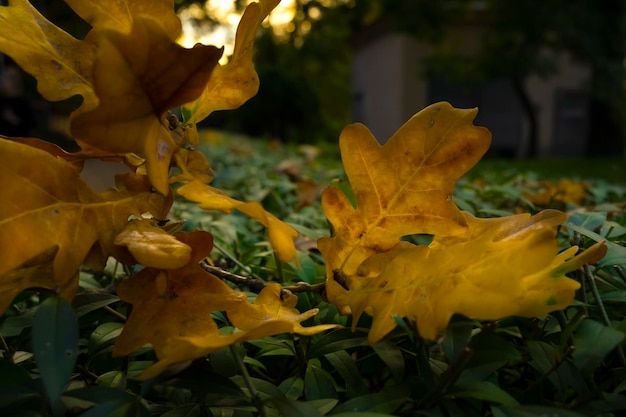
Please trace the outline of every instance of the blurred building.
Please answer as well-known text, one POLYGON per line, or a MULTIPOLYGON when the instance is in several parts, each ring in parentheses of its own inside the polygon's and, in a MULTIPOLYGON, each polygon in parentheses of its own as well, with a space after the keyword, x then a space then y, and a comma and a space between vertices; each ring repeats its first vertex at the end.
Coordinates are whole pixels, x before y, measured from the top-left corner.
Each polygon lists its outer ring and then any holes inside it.
MULTIPOLYGON (((352 69, 353 105, 353 119, 366 125, 383 144, 402 124, 418 111, 430 104, 440 101, 447 101, 457 108, 479 107, 479 113, 474 123, 488 128, 494 134, 490 154, 502 156, 526 156, 528 127, 522 106, 509 80, 497 79, 486 82, 474 82, 454 83, 443 78, 431 77, 427 79, 421 77, 420 59, 429 55, 430 47, 409 36, 396 32, 389 22, 382 21, 373 25, 353 38, 353 65, 352 69)), ((583 156, 586 146, 588 125, 587 96, 584 86, 590 75, 589 69, 564 56, 554 56, 558 69, 555 75, 547 78, 529 77, 524 82, 535 110, 538 128, 537 156, 583 156)), ((466 49, 477 48, 481 28, 475 25, 460 26, 466 49)))

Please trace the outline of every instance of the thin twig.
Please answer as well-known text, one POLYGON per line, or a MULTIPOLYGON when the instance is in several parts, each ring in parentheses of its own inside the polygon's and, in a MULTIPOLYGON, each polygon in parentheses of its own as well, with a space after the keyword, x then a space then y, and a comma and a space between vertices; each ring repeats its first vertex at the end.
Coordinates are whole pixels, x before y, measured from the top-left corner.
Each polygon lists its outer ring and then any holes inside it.
POLYGON ((105 306, 102 308, 108 312, 121 320, 125 322, 127 319, 128 318, 124 315, 115 310, 109 306, 105 306))
POLYGON ((447 368, 436 381, 433 387, 417 404, 418 409, 426 409, 432 405, 437 400, 438 396, 442 394, 456 381, 463 370, 467 362, 474 352, 474 350, 466 346, 461 352, 458 358, 452 363, 447 368))
POLYGON ((204 259, 198 264, 203 270, 212 274, 221 279, 223 279, 237 285, 242 285, 248 287, 253 293, 259 293, 267 284, 264 280, 257 278, 241 276, 211 265, 206 259, 204 259))
POLYGON ((265 410, 261 400, 257 391, 242 359, 236 349, 234 345, 230 345, 229 348, 230 352, 238 366, 247 387, 251 396, 252 402, 259 412, 262 417, 266 416, 265 410))
MULTIPOLYGON (((202 269, 214 275, 219 278, 230 282, 236 285, 242 285, 248 287, 253 293, 259 293, 268 283, 260 278, 248 277, 232 273, 212 265, 204 258, 199 264, 202 269)), ((304 293, 308 292, 315 293, 322 293, 325 288, 325 283, 311 284, 304 282, 299 282, 293 285, 283 287, 282 289, 285 293, 284 296, 289 295, 285 292, 295 293, 304 293)))
POLYGON ((618 265, 615 265, 613 268, 625 283, 626 283, 626 274, 622 268, 618 265))

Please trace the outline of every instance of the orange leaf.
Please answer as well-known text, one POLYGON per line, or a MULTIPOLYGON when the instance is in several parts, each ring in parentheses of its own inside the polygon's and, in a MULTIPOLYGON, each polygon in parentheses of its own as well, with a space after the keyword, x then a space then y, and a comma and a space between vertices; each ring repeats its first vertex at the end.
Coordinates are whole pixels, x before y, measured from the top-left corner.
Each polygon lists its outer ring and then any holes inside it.
POLYGON ((297 298, 292 295, 282 302, 280 295, 280 285, 272 284, 264 289, 253 304, 248 303, 246 294, 234 290, 214 276, 204 272, 197 263, 210 252, 213 238, 207 232, 197 231, 190 234, 176 232, 175 237, 192 248, 192 252, 189 263, 182 268, 165 271, 154 268, 146 268, 118 285, 118 295, 125 301, 133 305, 133 310, 113 350, 115 356, 127 355, 148 343, 152 344, 159 360, 141 375, 141 379, 152 378, 174 364, 189 361, 240 341, 255 339, 286 332, 293 332, 301 334, 312 334, 339 326, 335 325, 321 325, 304 328, 299 323, 317 314, 317 308, 301 314, 294 308, 297 298), (242 330, 231 335, 220 335, 218 327, 210 316, 213 311, 225 311, 235 326, 240 326, 242 330))
POLYGON ((475 164, 486 151, 490 143, 490 132, 485 128, 473 126, 472 122, 477 113, 477 109, 467 110, 456 109, 443 102, 429 106, 415 115, 391 137, 384 147, 380 145, 365 126, 357 124, 346 127, 339 138, 342 160, 357 201, 357 209, 353 208, 349 200, 338 188, 330 187, 323 192, 322 199, 323 208, 334 229, 335 238, 319 238, 318 246, 327 263, 327 294, 330 301, 337 305, 344 314, 351 311, 344 298, 346 291, 333 277, 333 270, 341 270, 348 280, 348 287, 352 287, 350 281, 360 264, 371 255, 389 250, 397 244, 402 236, 420 233, 450 235, 463 233, 467 226, 463 216, 452 200, 452 194, 456 181, 475 164))
POLYGON ((110 30, 101 30, 98 40, 98 49, 94 70, 94 86, 101 104, 92 111, 80 111, 73 113, 71 120, 71 132, 81 147, 91 147, 114 153, 144 153, 147 163, 147 172, 156 189, 164 195, 168 193, 168 174, 171 157, 181 144, 174 140, 168 125, 162 124, 161 117, 166 111, 198 96, 204 88, 212 70, 221 56, 222 51, 214 47, 200 46, 190 49, 184 49, 173 42, 158 23, 146 16, 135 17, 132 32, 125 34, 110 30))
POLYGON ((191 115, 186 122, 194 124, 203 120, 214 111, 236 109, 258 93, 259 80, 252 61, 254 40, 261 23, 278 4, 281 0, 259 0, 261 1, 250 3, 244 12, 237 29, 234 52, 230 62, 224 66, 218 65, 213 72, 204 92, 196 100, 184 106, 191 115))
POLYGON ((130 215, 138 216, 148 211, 162 211, 167 201, 150 191, 150 184, 131 174, 119 177, 118 189, 96 194, 82 180, 72 165, 41 150, 12 141, 0 140, 0 178, 11 178, 0 191, 0 199, 5 203, 0 206, 0 245, 3 255, 0 260, 0 282, 6 284, 9 275, 12 281, 11 288, 0 292, 0 313, 6 309, 15 295, 26 288, 41 287, 55 290, 68 299, 72 298, 78 286, 78 269, 88 256, 103 262, 109 254, 115 251, 113 243, 114 237, 126 224, 130 215), (58 247, 55 256, 51 257, 53 274, 21 279, 14 273, 54 247, 58 247))
POLYGON ((232 198, 224 192, 199 181, 192 181, 176 189, 178 194, 188 200, 199 203, 200 208, 208 210, 217 210, 229 213, 233 210, 237 210, 247 215, 256 220, 268 229, 269 241, 276 252, 279 259, 285 262, 289 262, 295 259, 297 266, 299 263, 293 239, 298 236, 298 232, 268 212, 257 202, 242 202, 232 198))

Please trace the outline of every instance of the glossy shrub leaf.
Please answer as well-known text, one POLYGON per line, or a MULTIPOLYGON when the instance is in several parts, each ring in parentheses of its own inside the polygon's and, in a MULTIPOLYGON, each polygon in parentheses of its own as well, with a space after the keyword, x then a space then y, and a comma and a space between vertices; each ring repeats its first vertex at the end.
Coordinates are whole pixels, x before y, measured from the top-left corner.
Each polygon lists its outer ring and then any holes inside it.
POLYGON ((391 372, 395 381, 399 383, 403 380, 405 369, 405 361, 400 347, 390 340, 384 340, 374 345, 373 348, 376 353, 391 372))
POLYGON ((60 297, 52 296, 47 299, 38 307, 33 324, 32 333, 33 352, 35 356, 43 384, 50 402, 54 403, 59 399, 67 384, 77 360, 79 339, 77 318, 70 304, 60 297))
POLYGON ((0 360, 0 386, 4 387, 9 386, 15 386, 20 385, 27 382, 31 380, 31 377, 27 371, 22 367, 6 360, 0 360))
POLYGON ((76 316, 80 318, 84 315, 114 303, 120 300, 117 296, 111 294, 101 293, 83 293, 77 295, 74 299, 72 303, 76 316))
POLYGON ((621 332, 589 319, 582 322, 573 335, 576 348, 573 353, 574 362, 577 368, 582 372, 589 373, 597 369, 608 354, 619 344, 624 340, 625 335, 621 332))
POLYGON ((304 388, 304 381, 301 377, 297 376, 292 376, 282 381, 278 387, 284 394, 287 399, 293 400, 297 400, 302 395, 304 388))
POLYGON ((304 417, 323 417, 323 414, 315 408, 311 406, 309 402, 306 403, 288 399, 286 398, 272 398, 271 402, 280 412, 283 417, 299 416, 304 417))
POLYGON ((367 389, 366 384, 359 371, 354 358, 344 350, 328 353, 324 355, 325 357, 345 382, 345 388, 349 398, 353 398, 366 393, 367 389))
POLYGON ((493 406, 491 407, 494 417, 543 417, 547 416, 554 417, 583 417, 584 414, 561 408, 542 406, 522 405, 524 406, 510 407, 501 407, 493 406))
POLYGON ((337 398, 337 393, 335 387, 335 383, 331 375, 320 367, 315 364, 314 361, 310 361, 307 366, 304 379, 304 389, 306 400, 337 398))
POLYGON ((410 401, 410 388, 405 384, 401 385, 392 385, 378 393, 371 393, 354 398, 347 401, 335 408, 331 414, 334 415, 336 414, 341 415, 351 412, 376 415, 376 413, 391 413, 398 409, 403 404, 410 401))
POLYGON ((93 331, 90 337, 88 347, 88 352, 90 356, 96 355, 105 348, 112 346, 115 340, 121 333, 124 326, 122 323, 114 322, 108 322, 100 325, 93 331))
POLYGON ((471 398, 483 401, 493 402, 509 406, 515 406, 519 405, 518 401, 505 391, 491 382, 487 381, 476 381, 476 382, 461 384, 456 384, 451 390, 451 391, 455 397, 467 398, 471 398))

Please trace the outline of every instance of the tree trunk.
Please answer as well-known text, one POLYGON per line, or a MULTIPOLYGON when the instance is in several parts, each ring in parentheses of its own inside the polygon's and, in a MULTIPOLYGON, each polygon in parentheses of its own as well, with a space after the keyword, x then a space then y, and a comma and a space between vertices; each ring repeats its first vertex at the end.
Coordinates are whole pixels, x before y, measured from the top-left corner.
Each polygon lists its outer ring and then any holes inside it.
POLYGON ((589 113, 590 121, 589 138, 587 144, 587 155, 592 156, 624 156, 626 147, 625 140, 625 122, 624 114, 625 110, 624 93, 624 48, 623 41, 626 35, 626 28, 623 20, 626 13, 626 6, 622 0, 606 0, 595 4, 601 9, 605 30, 601 32, 601 37, 598 43, 596 52, 601 54, 601 59, 595 59, 591 61, 591 92, 589 113))
POLYGON ((538 122, 534 107, 524 85, 524 79, 518 76, 511 78, 513 89, 517 96, 524 112, 528 127, 526 142, 526 147, 523 151, 521 156, 530 158, 532 157, 536 157, 538 152, 538 122))

